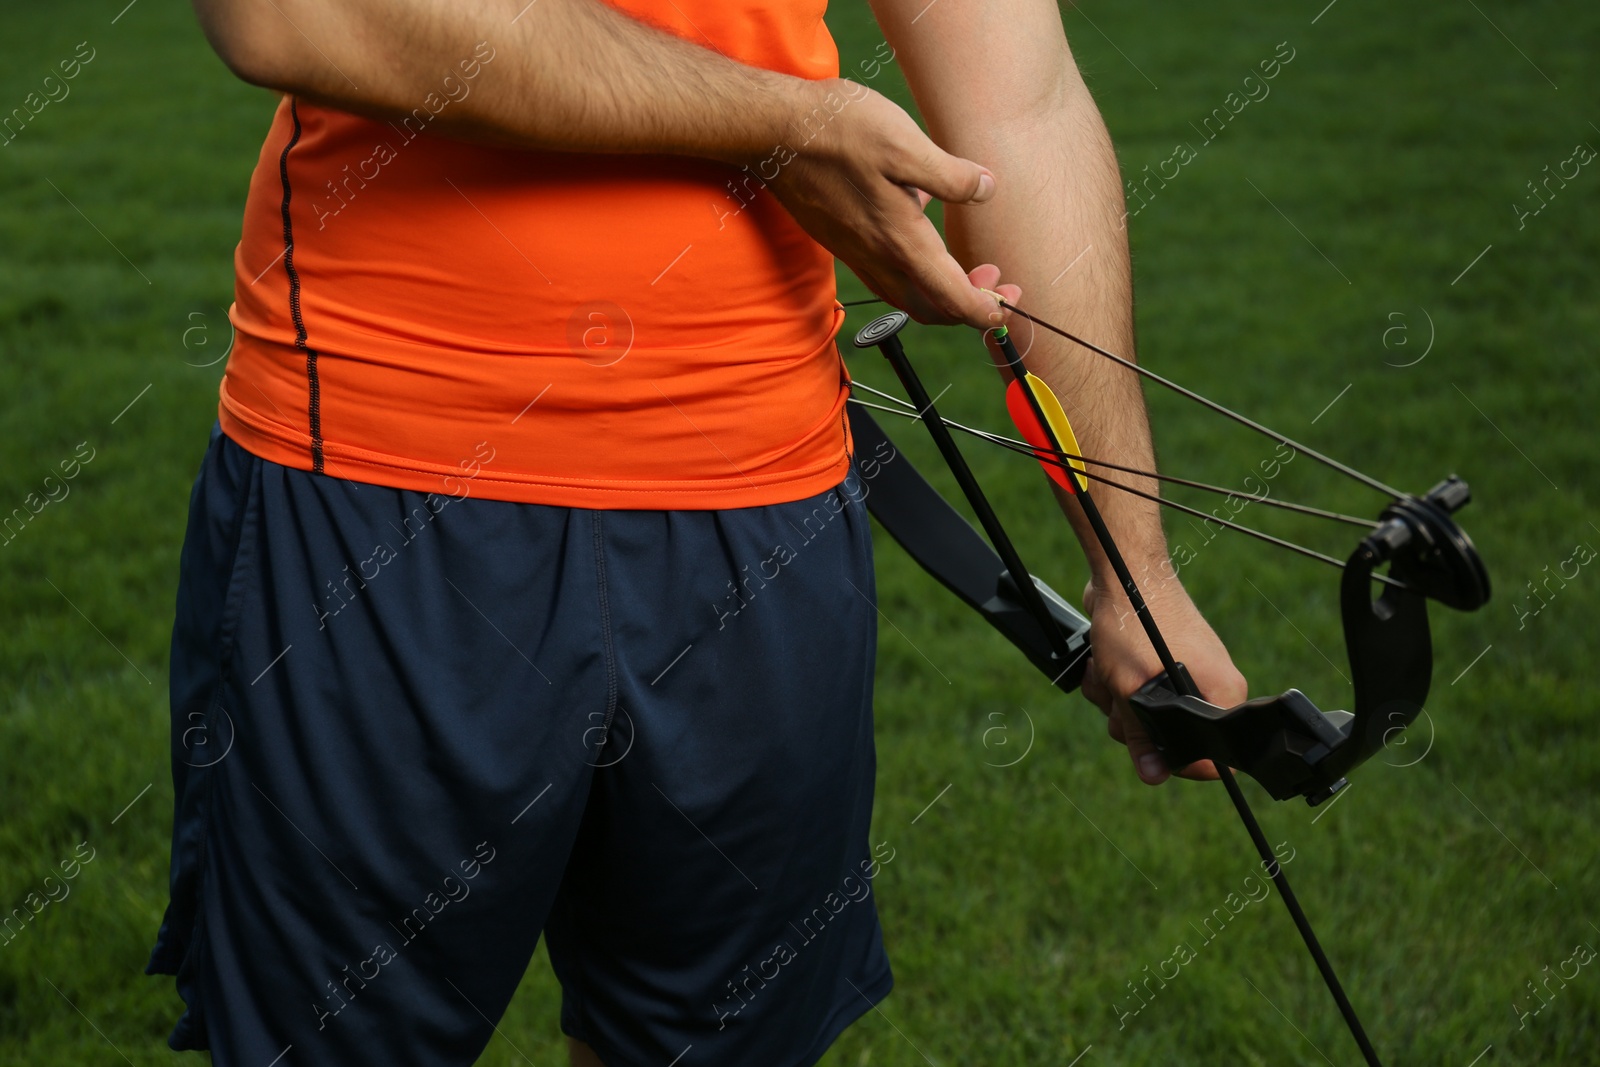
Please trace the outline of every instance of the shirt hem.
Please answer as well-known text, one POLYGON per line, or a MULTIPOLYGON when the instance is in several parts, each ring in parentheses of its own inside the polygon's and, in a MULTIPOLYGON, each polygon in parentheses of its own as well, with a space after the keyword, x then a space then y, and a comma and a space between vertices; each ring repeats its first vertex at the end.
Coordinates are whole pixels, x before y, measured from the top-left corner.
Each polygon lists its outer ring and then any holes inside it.
MULTIPOLYGON (((828 461, 776 474, 675 480, 557 479, 521 472, 493 472, 481 467, 475 472, 395 457, 323 439, 323 474, 350 481, 466 499, 472 497, 521 503, 604 510, 715 510, 787 503, 817 495, 840 484, 850 471, 851 455, 848 445, 828 461)), ((250 453, 266 461, 297 470, 313 471, 311 436, 268 421, 233 403, 224 390, 219 398, 218 419, 223 433, 250 453)))

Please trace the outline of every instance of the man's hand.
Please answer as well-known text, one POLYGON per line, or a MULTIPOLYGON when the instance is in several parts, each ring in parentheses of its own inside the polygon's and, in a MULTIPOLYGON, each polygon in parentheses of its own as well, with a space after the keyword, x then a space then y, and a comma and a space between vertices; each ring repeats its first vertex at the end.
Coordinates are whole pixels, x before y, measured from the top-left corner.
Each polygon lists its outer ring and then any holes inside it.
MULTIPOLYGON (((987 0, 982 4, 929 4, 924 0, 870 0, 934 139, 957 155, 983 161, 997 176, 995 195, 978 205, 952 200, 945 219, 949 245, 959 264, 998 264, 1027 294, 1029 311, 1132 360, 1135 356, 1131 270, 1122 180, 1108 132, 1068 48, 1057 0, 987 0)), ((1016 332, 1029 370, 1057 392, 1073 425, 1084 455, 1119 465, 1115 479, 1154 495, 1160 484, 1125 470, 1154 470, 1154 452, 1138 377, 1074 344, 1017 323, 1016 332)), ((1130 695, 1163 670, 1076 497, 1058 489, 1057 496, 1085 552, 1093 579, 1085 598, 1093 652, 1082 690, 1110 716, 1110 735, 1126 744, 1142 779, 1155 785, 1171 775, 1127 702, 1130 695)), ((1230 705, 1245 698, 1245 683, 1175 577, 1141 584, 1157 625, 1210 701, 1230 705)), ((1145 560, 1166 562, 1167 550, 1157 505, 1150 500, 1109 489, 1095 496, 1106 527, 1134 569, 1145 560)), ((1178 771, 1188 778, 1216 777, 1208 762, 1178 771)))
MULTIPOLYGON (((923 211, 931 197, 953 204, 981 204, 995 194, 994 176, 984 167, 940 150, 901 107, 858 83, 837 79, 815 84, 818 103, 831 100, 832 118, 787 162, 769 188, 803 228, 855 272, 874 293, 926 324, 964 323, 983 329, 1003 321, 993 297, 976 287, 993 288, 1000 272, 988 263, 965 273, 923 211)), ((1021 291, 1010 285, 1001 294, 1014 302, 1021 291)))
MULTIPOLYGON (((1082 685, 1083 694, 1108 715, 1108 731, 1113 739, 1126 745, 1141 780, 1154 786, 1166 780, 1171 773, 1127 699, 1163 669, 1136 614, 1121 589, 1106 589, 1092 582, 1085 589, 1084 604, 1091 621, 1091 657, 1082 685)), ((1174 576, 1140 589, 1175 658, 1186 666, 1207 701, 1229 708, 1247 698, 1247 685, 1216 634, 1204 620, 1174 576)), ((1178 771, 1181 777, 1197 780, 1216 780, 1218 773, 1210 761, 1200 761, 1178 771)))

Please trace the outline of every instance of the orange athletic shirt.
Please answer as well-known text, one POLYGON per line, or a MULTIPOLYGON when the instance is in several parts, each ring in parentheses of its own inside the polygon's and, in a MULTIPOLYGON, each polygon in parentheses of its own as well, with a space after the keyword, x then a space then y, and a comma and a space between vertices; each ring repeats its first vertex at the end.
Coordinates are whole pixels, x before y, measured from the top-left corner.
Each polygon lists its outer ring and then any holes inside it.
MULTIPOLYGON (((288 97, 281 100, 252 178, 236 260, 235 341, 219 392, 223 431, 254 454, 279 464, 397 488, 574 507, 680 509, 745 507, 800 499, 836 486, 848 472, 847 375, 833 340, 844 315, 836 306, 832 258, 762 188, 757 170, 680 157, 545 153, 478 146, 434 135, 428 125, 509 63, 488 41, 447 70, 408 120, 376 121, 288 97)), ((838 54, 822 19, 826 0, 613 0, 615 7, 743 62, 815 80, 838 75, 838 54)))

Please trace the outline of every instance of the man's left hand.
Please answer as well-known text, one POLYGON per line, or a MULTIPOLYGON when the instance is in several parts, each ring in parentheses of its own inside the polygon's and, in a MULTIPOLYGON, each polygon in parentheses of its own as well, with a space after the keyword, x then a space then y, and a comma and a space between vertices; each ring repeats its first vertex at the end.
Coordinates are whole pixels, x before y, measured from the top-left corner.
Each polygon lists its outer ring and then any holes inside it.
MULTIPOLYGON (((1084 605, 1091 622, 1091 655, 1082 686, 1083 693, 1107 715, 1109 736, 1126 745, 1140 778, 1150 786, 1162 783, 1172 774, 1129 703, 1129 696, 1164 670, 1137 616, 1120 588, 1105 588, 1091 581, 1085 590, 1084 605)), ((1222 707, 1232 707, 1247 698, 1247 685, 1219 638, 1201 615, 1174 576, 1143 590, 1150 611, 1167 641, 1174 658, 1185 665, 1207 701, 1222 707)), ((1195 780, 1215 780, 1219 774, 1210 761, 1199 761, 1177 771, 1178 776, 1195 780)))

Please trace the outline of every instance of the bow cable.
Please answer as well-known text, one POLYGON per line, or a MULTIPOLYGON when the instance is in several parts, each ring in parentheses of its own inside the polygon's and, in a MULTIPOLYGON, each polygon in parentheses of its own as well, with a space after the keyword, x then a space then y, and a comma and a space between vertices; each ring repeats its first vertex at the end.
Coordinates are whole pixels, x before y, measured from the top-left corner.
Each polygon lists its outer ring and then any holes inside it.
MULTIPOLYGON (((1091 480, 1259 540, 1342 570, 1347 566, 1343 561, 1299 544, 1133 487, 1090 471, 1086 475, 1091 480)), ((943 424, 1022 455, 1034 455, 1037 450, 1021 442, 945 419, 943 424)), ((1294 511, 1349 521, 1368 529, 1375 528, 1377 524, 1352 517, 1339 516, 1306 506, 1264 498, 1249 497, 1248 499, 1294 511)), ((850 403, 917 421, 924 418, 911 409, 876 404, 852 398, 850 403)), ((1384 574, 1373 573, 1372 577, 1375 582, 1403 589, 1411 589, 1407 584, 1384 574)), ((1147 475, 1217 492, 1232 494, 1229 490, 1159 475, 1147 475)), ((1040 463, 1062 468, 1067 465, 1061 460, 1045 455, 1036 457, 1040 463)), ((1089 458, 1086 462, 1109 466, 1089 458)), ((1129 469, 1129 473, 1147 474, 1141 471, 1129 469)))
MULTIPOLYGON (((970 427, 946 418, 945 425, 998 446, 1025 454, 1034 454, 1040 451, 1055 452, 1055 462, 1069 460, 1221 495, 1235 497, 1272 507, 1356 526, 1367 530, 1375 529, 1379 524, 1372 520, 1266 496, 1242 494, 1228 488, 1158 472, 1122 465, 1099 459, 1056 450, 1045 450, 995 432, 970 427)), ((903 399, 853 380, 849 383, 853 389, 860 389, 899 405, 897 409, 869 403, 852 397, 851 402, 908 418, 920 418, 913 405, 903 399)), ((1133 492, 1137 491, 1110 481, 1105 483, 1133 492)), ((1089 471, 1090 478, 1100 477, 1089 471)))

